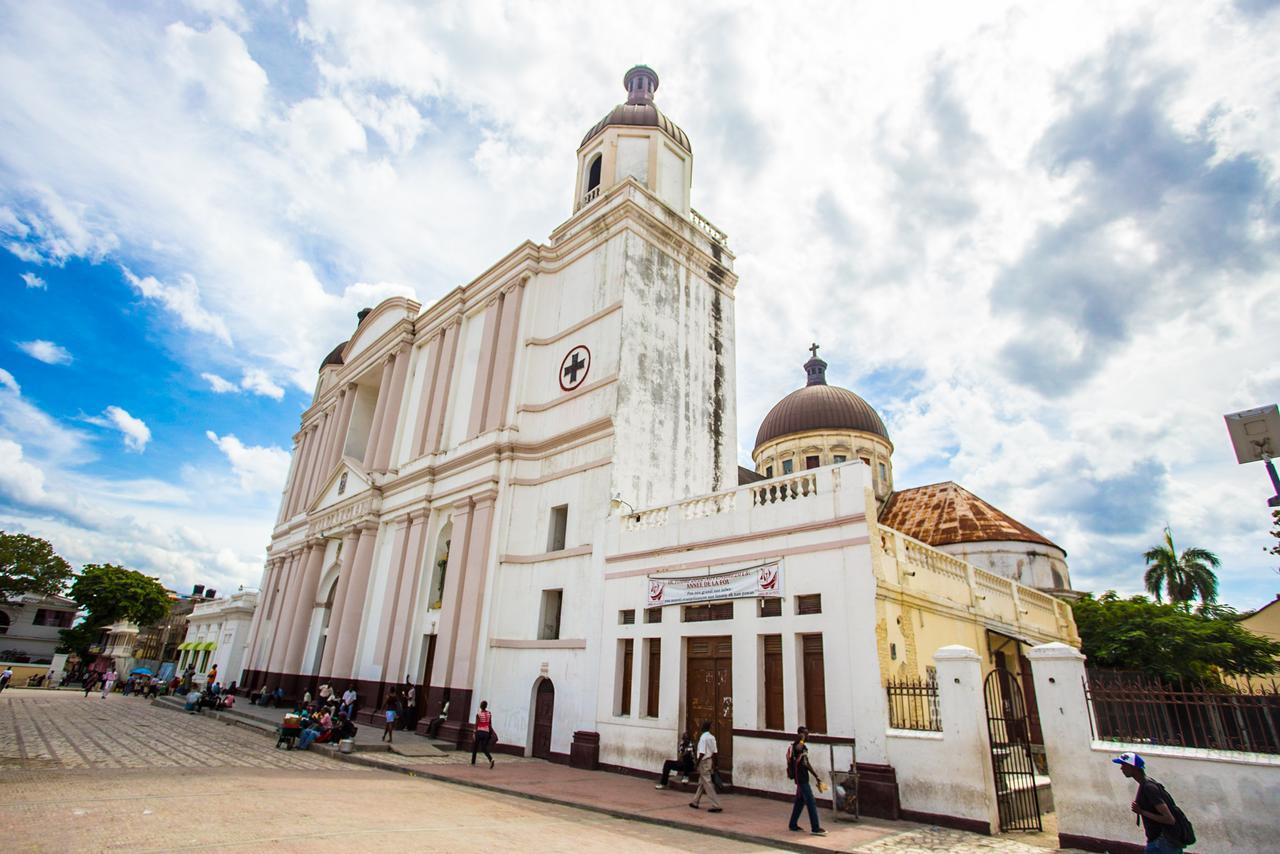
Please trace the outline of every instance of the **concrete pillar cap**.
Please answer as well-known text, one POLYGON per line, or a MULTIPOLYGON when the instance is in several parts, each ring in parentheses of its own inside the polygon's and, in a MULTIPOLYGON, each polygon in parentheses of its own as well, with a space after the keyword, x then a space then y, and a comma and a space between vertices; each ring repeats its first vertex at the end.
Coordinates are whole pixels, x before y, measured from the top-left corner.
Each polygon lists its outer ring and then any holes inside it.
POLYGON ((1086 657, 1075 648, 1060 642, 1053 642, 1045 644, 1038 645, 1027 652, 1027 658, 1035 660, 1078 660, 1083 661, 1086 657))
POLYGON ((935 661, 980 661, 980 656, 971 648, 961 645, 949 645, 938 649, 934 654, 935 661))

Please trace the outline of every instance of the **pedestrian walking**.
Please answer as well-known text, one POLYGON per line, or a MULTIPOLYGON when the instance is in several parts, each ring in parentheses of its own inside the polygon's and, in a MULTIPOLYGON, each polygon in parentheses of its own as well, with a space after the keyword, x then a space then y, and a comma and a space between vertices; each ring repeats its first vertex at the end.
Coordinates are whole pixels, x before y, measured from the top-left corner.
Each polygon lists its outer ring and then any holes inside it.
POLYGON ((808 732, 807 727, 798 727, 796 740, 790 746, 787 753, 787 775, 797 784, 788 829, 792 831, 801 831, 798 821, 802 811, 807 809, 811 828, 811 834, 821 836, 827 833, 820 825, 816 802, 810 784, 810 775, 816 781, 820 792, 824 791, 825 787, 818 773, 812 768, 806 743, 808 732))
POLYGON ((97 679, 95 673, 92 671, 88 671, 83 678, 84 695, 86 699, 93 689, 97 683, 97 679))
POLYGON ((397 698, 393 695, 387 702, 385 706, 385 722, 383 735, 381 740, 393 743, 393 733, 397 717, 397 709, 398 703, 397 698))
POLYGON ((7 688, 13 676, 13 669, 7 665, 1 673, 0 671, 0 692, 7 688))
POLYGON ((494 760, 490 752, 490 744, 494 737, 494 732, 492 726, 492 714, 488 710, 487 701, 481 701, 476 717, 471 764, 476 765, 477 752, 483 753, 488 760, 491 770, 495 765, 494 760))
POLYGON ((707 796, 712 805, 707 812, 716 813, 722 812, 722 807, 717 797, 712 779, 715 758, 718 752, 718 747, 715 736, 711 732, 711 721, 703 721, 701 728, 701 733, 697 745, 697 768, 699 779, 693 800, 688 806, 698 810, 703 794, 707 796))
POLYGON ((1137 781, 1138 788, 1130 808, 1143 826, 1147 840, 1145 850, 1149 854, 1177 854, 1196 841, 1192 825, 1161 783, 1146 776, 1144 759, 1136 753, 1125 752, 1111 761, 1119 765, 1125 777, 1137 781))
POLYGON ((113 668, 105 674, 103 686, 102 697, 104 699, 113 691, 114 684, 118 677, 118 675, 114 668, 113 668))

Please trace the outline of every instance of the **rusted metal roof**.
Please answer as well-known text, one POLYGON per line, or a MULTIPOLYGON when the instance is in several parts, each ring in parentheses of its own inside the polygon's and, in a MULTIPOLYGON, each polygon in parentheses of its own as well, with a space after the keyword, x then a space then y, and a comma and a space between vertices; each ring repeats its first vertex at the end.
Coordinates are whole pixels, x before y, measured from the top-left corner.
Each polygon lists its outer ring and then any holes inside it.
POLYGON ((879 523, 933 546, 972 542, 1005 541, 1036 543, 1063 550, 1043 536, 952 481, 947 481, 894 492, 880 515, 879 523))

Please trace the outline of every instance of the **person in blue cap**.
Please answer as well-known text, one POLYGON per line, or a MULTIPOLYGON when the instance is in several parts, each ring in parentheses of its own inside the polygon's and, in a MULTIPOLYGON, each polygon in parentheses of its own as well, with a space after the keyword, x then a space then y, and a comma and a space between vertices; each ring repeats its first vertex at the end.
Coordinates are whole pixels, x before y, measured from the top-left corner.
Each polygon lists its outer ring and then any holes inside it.
POLYGON ((1135 752, 1126 752, 1111 760, 1119 765, 1125 777, 1137 781, 1138 789, 1130 809, 1140 818, 1148 840, 1145 849, 1148 854, 1177 854, 1184 849, 1166 834, 1169 830, 1174 832, 1177 822, 1172 810, 1177 808, 1162 785, 1146 776, 1144 759, 1135 752))

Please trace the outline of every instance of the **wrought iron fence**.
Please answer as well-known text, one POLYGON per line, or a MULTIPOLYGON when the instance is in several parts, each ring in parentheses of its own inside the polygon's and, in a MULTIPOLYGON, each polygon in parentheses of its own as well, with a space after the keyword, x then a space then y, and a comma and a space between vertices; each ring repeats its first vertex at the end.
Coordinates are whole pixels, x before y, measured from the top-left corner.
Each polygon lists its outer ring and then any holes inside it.
POLYGON ((1249 684, 1245 686, 1209 686, 1179 682, 1165 683, 1135 675, 1089 671, 1083 688, 1092 710, 1091 723, 1095 739, 1132 743, 1280 754, 1280 691, 1275 682, 1249 684))
POLYGON ((891 728, 928 731, 943 731, 939 703, 938 687, 936 681, 906 677, 899 679, 890 679, 886 686, 890 716, 890 724, 891 728))

